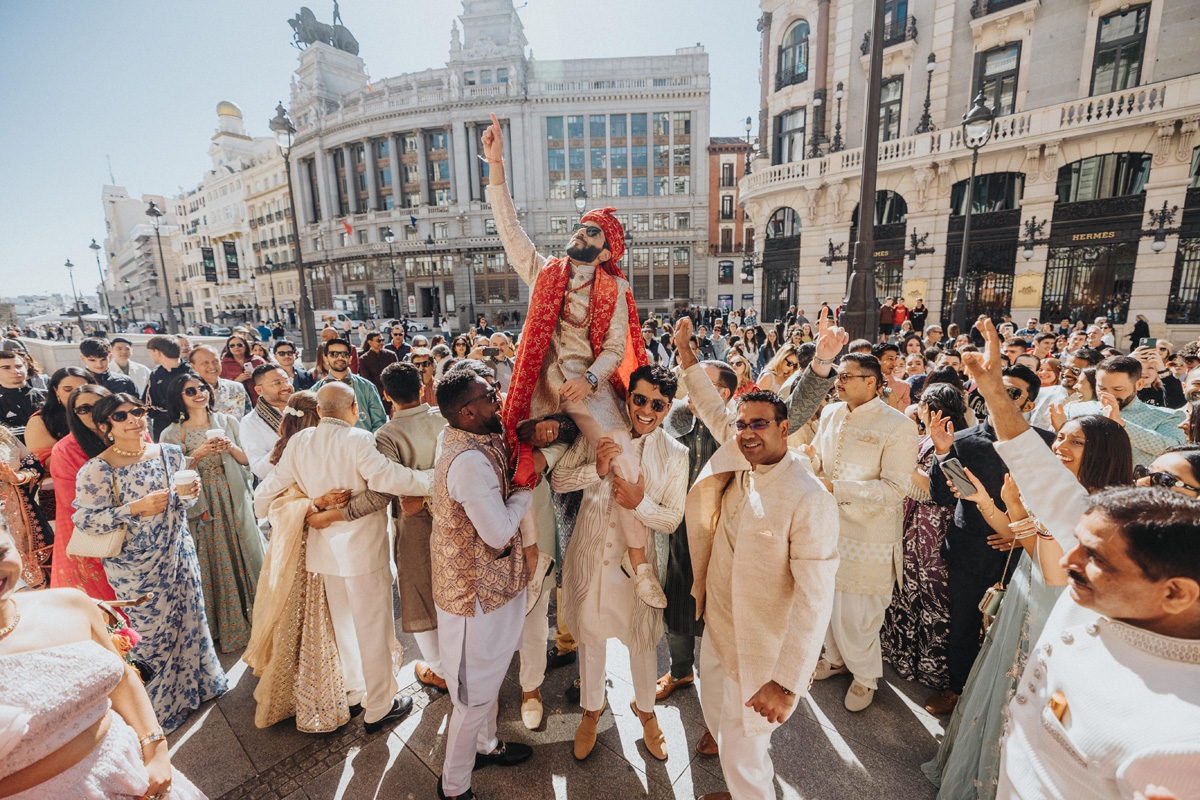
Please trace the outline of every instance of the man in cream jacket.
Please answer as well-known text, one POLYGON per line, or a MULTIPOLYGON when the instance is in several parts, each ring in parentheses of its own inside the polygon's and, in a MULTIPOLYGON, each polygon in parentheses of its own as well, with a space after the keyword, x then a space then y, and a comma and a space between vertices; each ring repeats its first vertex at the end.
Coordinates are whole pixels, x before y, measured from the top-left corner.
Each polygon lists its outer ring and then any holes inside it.
POLYGON ((774 797, 773 768, 768 752, 771 732, 791 715, 800 697, 806 695, 831 613, 837 560, 837 504, 808 469, 807 459, 787 447, 787 406, 769 391, 755 391, 739 397, 735 425, 736 435, 715 453, 688 494, 685 511, 698 615, 706 619, 700 657, 701 703, 707 727, 716 737, 728 793, 709 794, 700 800, 769 800, 774 797))

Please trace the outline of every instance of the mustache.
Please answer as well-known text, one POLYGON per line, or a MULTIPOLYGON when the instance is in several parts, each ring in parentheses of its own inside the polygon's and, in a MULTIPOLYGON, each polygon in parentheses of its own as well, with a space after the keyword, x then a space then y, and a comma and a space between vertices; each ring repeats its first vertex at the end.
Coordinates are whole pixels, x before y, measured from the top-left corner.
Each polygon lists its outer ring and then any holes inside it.
POLYGON ((1076 583, 1084 587, 1090 587, 1090 584, 1083 574, 1076 570, 1068 568, 1066 571, 1068 578, 1072 580, 1076 583))

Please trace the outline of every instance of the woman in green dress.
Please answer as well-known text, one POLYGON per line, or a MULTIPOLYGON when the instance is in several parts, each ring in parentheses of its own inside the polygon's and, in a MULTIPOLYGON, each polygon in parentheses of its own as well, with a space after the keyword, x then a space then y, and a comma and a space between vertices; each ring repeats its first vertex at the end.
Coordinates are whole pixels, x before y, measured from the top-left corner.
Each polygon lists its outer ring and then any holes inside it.
POLYGON ((176 421, 163 431, 161 441, 180 446, 190 461, 189 466, 200 474, 201 498, 188 512, 188 526, 195 541, 200 566, 205 606, 212 637, 223 653, 243 648, 249 642, 254 594, 264 558, 264 543, 254 515, 248 459, 241 446, 238 419, 212 410, 213 398, 208 384, 196 374, 189 373, 176 377, 169 388, 167 408, 176 421))

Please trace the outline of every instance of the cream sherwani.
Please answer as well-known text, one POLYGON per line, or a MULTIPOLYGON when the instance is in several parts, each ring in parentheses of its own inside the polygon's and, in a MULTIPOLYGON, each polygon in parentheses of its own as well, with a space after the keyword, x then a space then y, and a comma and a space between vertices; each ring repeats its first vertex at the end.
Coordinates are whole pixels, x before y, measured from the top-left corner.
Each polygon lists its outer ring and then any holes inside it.
POLYGON ((251 472, 260 480, 264 480, 274 468, 269 459, 275 445, 279 439, 279 434, 260 416, 257 410, 253 409, 241 418, 240 431, 243 448, 246 454, 251 472))
MULTIPOLYGON (((656 676, 655 648, 663 630, 662 611, 636 600, 632 579, 626 576, 619 565, 628 545, 625 532, 617 519, 612 473, 601 479, 596 473, 595 450, 580 436, 551 472, 551 489, 560 493, 583 490, 583 497, 574 530, 563 557, 563 607, 560 612, 580 647, 580 668, 584 707, 593 711, 602 708, 604 691, 604 657, 607 639, 617 638, 629 647, 638 707, 647 712, 653 708, 656 676)), ((659 428, 631 442, 644 480, 644 498, 631 514, 648 529, 671 534, 682 520, 687 489, 688 450, 659 428)), ((654 537, 648 537, 646 557, 651 570, 656 572, 654 537)))
POLYGON ((706 621, 700 661, 701 702, 707 727, 717 737, 723 774, 734 800, 773 800, 773 767, 767 751, 775 725, 744 704, 770 680, 795 693, 797 703, 806 695, 831 612, 837 566, 837 509, 832 497, 808 470, 807 460, 790 449, 780 462, 751 471, 735 440, 729 440, 713 455, 686 498, 686 523, 694 576, 693 595, 706 621))
MULTIPOLYGON (((322 529, 309 530, 306 570, 324 575, 326 592, 343 665, 350 704, 363 703, 366 721, 377 721, 388 712, 398 688, 393 672, 393 650, 396 645, 391 597, 392 574, 386 512, 382 510, 353 521, 337 521, 322 529)), ((255 492, 255 513, 264 518, 272 501, 294 484, 313 500, 333 490, 350 490, 356 494, 368 488, 386 494, 420 496, 431 494, 431 473, 419 472, 389 460, 377 451, 373 434, 336 419, 324 418, 316 427, 302 430, 291 438, 277 466, 255 492)))
POLYGON ((845 664, 861 685, 874 689, 883 673, 879 635, 895 581, 902 573, 903 501, 916 465, 918 436, 915 422, 877 398, 851 411, 845 402, 830 404, 823 411, 813 444, 816 452, 813 461, 816 474, 831 480, 839 514, 839 564, 833 613, 825 643, 827 660, 834 664, 845 664))

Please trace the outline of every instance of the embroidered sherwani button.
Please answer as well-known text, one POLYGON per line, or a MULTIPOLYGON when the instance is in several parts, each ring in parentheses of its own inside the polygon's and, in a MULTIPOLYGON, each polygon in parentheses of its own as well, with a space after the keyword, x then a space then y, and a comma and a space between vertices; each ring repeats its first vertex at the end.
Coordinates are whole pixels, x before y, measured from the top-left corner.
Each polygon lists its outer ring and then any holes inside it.
POLYGON ((1034 678, 1039 681, 1042 677, 1042 673, 1040 669, 1035 668, 1033 672, 1034 678))
POLYGON ((603 562, 605 566, 607 566, 609 565, 609 561, 607 560, 606 560, 603 562))
POLYGON ((614 545, 613 544, 612 542, 608 542, 606 546, 610 548, 614 545))
POLYGON ((1048 656, 1052 655, 1052 645, 1048 642, 1045 646, 1045 654, 1048 656))
POLYGON ((1094 636, 1098 635, 1099 631, 1099 625, 1094 622, 1090 622, 1085 627, 1085 631, 1090 635, 1094 636))
POLYGON ((1068 645, 1072 643, 1074 639, 1073 635, 1069 632, 1063 632, 1060 636, 1060 638, 1063 643, 1068 645))
POLYGON ((1022 694, 1017 694, 1015 698, 1018 704, 1023 705, 1027 702, 1027 698, 1022 694))

